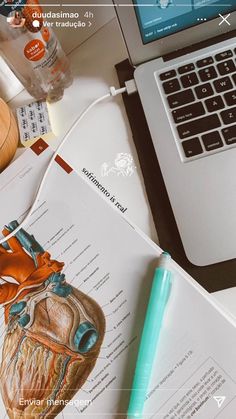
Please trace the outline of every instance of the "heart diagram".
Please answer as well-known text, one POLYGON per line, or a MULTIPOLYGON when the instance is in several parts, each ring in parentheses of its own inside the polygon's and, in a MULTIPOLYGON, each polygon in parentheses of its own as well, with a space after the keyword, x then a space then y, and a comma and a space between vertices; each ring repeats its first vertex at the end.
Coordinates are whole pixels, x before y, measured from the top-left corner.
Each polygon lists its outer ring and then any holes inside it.
MULTIPOLYGON (((103 312, 99 305, 90 297, 68 283, 63 272, 64 263, 52 259, 49 253, 45 251, 32 235, 22 229, 0 247, 0 275, 3 281, 0 287, 0 303, 4 308, 5 328, 0 371, 0 390, 7 413, 10 419, 18 419, 55 418, 65 407, 64 401, 71 400, 82 386, 93 369, 96 363, 105 332, 105 320, 103 312)), ((2 230, 5 236, 14 230, 19 224, 15 220, 2 230)))

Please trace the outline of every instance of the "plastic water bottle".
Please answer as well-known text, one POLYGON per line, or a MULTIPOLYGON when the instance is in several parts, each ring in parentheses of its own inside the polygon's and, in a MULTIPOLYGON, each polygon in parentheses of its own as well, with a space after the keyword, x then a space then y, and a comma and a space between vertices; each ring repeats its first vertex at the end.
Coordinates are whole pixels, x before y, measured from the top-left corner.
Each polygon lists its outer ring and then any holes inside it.
POLYGON ((4 59, 14 73, 31 95, 38 100, 42 100, 46 99, 50 102, 54 102, 60 100, 64 93, 64 89, 72 84, 73 79, 71 74, 69 61, 64 53, 58 40, 52 29, 46 27, 42 17, 42 10, 37 0, 6 0, 0 3, 0 51, 4 59))

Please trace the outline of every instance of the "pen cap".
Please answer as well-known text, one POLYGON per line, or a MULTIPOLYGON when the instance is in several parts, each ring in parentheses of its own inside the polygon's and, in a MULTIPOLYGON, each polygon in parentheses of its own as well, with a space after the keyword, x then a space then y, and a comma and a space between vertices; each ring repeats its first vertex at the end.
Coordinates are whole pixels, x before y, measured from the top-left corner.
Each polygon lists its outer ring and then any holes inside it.
POLYGON ((169 263, 171 259, 171 257, 169 253, 165 251, 164 253, 163 251, 159 258, 158 267, 158 268, 162 268, 168 270, 169 272, 169 263))

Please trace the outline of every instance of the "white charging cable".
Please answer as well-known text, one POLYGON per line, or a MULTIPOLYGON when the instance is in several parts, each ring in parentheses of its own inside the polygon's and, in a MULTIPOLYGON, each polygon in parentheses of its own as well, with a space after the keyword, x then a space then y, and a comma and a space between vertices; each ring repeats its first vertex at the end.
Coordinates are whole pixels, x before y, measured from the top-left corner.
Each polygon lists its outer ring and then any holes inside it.
POLYGON ((101 102, 111 97, 113 97, 126 92, 130 94, 134 93, 133 89, 130 89, 129 84, 130 80, 124 84, 127 86, 119 89, 115 89, 115 87, 110 87, 110 91, 105 95, 97 99, 93 102, 81 113, 67 132, 64 137, 62 141, 53 155, 39 185, 34 199, 32 205, 29 210, 29 211, 23 220, 15 230, 8 235, 1 239, 0 240, 0 244, 4 243, 14 236, 21 229, 26 225, 30 217, 35 210, 37 206, 39 199, 41 193, 47 177, 56 157, 59 153, 65 144, 74 129, 81 121, 92 108, 101 102))

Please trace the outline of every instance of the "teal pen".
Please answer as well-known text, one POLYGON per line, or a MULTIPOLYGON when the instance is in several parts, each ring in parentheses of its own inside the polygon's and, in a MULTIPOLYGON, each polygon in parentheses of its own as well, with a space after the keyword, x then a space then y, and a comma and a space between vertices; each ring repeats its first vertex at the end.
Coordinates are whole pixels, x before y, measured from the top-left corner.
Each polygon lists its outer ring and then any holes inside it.
POLYGON ((158 343, 164 316, 166 307, 171 289, 171 272, 168 267, 171 257, 167 252, 163 252, 160 258, 159 265, 156 269, 153 280, 152 287, 147 310, 142 334, 138 354, 133 382, 127 416, 128 419, 143 418, 143 411, 152 372, 153 364, 156 356, 158 343))

